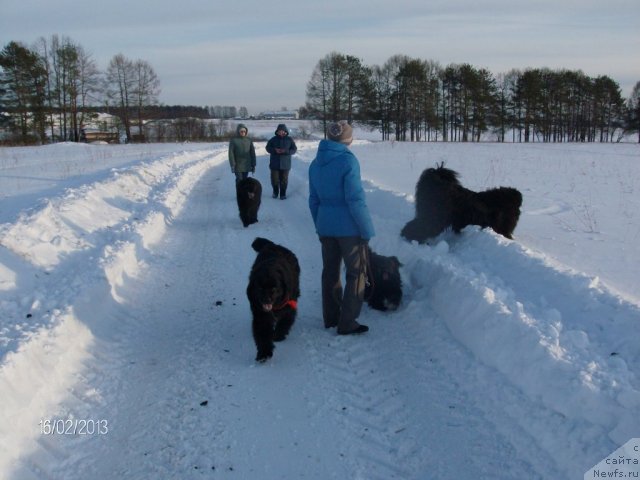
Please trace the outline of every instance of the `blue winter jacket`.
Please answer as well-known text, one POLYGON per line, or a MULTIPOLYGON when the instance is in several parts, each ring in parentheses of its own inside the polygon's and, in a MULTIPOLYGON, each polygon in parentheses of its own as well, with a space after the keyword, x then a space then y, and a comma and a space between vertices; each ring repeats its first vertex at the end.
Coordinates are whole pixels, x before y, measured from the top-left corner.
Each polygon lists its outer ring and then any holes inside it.
POLYGON ((317 155, 309 167, 309 206, 314 222, 317 234, 321 237, 359 237, 367 241, 374 236, 375 232, 368 208, 365 201, 365 193, 361 184, 360 167, 357 158, 346 145, 328 140, 322 140, 319 144, 317 155))

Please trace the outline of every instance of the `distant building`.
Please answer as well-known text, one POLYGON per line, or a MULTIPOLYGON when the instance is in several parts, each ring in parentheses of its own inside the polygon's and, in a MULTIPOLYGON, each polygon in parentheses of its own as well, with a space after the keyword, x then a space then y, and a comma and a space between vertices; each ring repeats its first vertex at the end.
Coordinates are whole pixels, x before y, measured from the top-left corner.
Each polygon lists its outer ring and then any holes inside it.
POLYGON ((266 111, 262 112, 258 115, 258 119, 271 120, 291 120, 299 118, 298 111, 266 111))
POLYGON ((84 128, 86 129, 81 129, 80 141, 88 143, 96 142, 119 143, 119 134, 116 129, 116 131, 101 131, 93 129, 88 129, 84 128))
POLYGON ((91 118, 86 119, 80 130, 80 141, 90 143, 95 142, 120 143, 120 136, 118 126, 119 119, 115 116, 104 113, 98 113, 91 118))

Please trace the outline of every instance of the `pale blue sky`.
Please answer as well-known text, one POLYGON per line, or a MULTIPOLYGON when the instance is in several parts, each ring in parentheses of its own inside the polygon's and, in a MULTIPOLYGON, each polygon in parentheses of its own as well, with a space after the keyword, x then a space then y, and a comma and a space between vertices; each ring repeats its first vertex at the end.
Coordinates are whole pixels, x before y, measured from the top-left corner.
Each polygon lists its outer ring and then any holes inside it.
POLYGON ((103 70, 114 55, 122 53, 129 58, 146 60, 153 66, 162 83, 161 102, 166 104, 246 106, 252 114, 267 109, 296 108, 304 103, 306 85, 318 60, 333 51, 358 56, 366 65, 381 65, 395 53, 436 61, 443 65, 466 62, 497 74, 515 68, 539 67, 579 69, 592 76, 608 75, 619 83, 626 97, 640 77, 640 0, 403 0, 382 2, 363 0, 266 1, 262 0, 219 1, 215 0, 179 0, 80 2, 76 0, 0 0, 0 48, 13 40, 32 45, 39 37, 66 36, 83 46, 103 70))

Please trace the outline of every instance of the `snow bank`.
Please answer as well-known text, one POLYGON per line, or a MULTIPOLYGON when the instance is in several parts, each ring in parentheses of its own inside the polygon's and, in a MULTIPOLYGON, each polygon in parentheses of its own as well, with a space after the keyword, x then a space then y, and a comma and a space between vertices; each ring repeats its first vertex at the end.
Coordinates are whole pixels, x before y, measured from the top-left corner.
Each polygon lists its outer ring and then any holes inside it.
POLYGON ((23 296, 14 302, 2 301, 3 311, 28 319, 24 328, 11 328, 22 324, 11 318, 3 318, 2 338, 4 355, 0 367, 0 402, 3 407, 0 413, 0 472, 4 472, 15 459, 33 447, 32 440, 43 433, 38 429, 39 422, 50 418, 52 412, 76 382, 86 360, 90 358, 94 339, 92 329, 101 327, 79 321, 74 312, 74 305, 98 303, 107 291, 116 302, 120 299, 118 290, 126 277, 136 275, 144 262, 145 250, 161 238, 165 225, 181 212, 185 199, 201 173, 227 158, 225 154, 202 151, 182 153, 114 171, 108 180, 68 190, 63 197, 51 199, 40 209, 20 216, 17 222, 0 227, 0 245, 24 260, 12 269, 3 264, 3 290, 20 292, 23 296), (46 276, 47 282, 31 293, 22 287, 23 277, 46 276))
MULTIPOLYGON (((616 445, 622 444, 640 431, 640 390, 637 340, 640 336, 640 308, 599 285, 597 281, 578 272, 560 269, 546 261, 544 257, 498 235, 469 228, 461 238, 446 234, 432 247, 421 247, 424 251, 403 260, 411 286, 419 292, 420 301, 437 312, 454 336, 474 354, 478 360, 499 371, 530 398, 538 399, 549 412, 559 415, 560 422, 551 417, 537 439, 558 462, 580 468, 585 466, 584 449, 593 454, 601 448, 602 438, 608 438, 616 445), (566 450, 566 437, 559 434, 560 424, 571 425, 575 445, 566 450)), ((528 431, 536 431, 536 425, 522 417, 528 431)), ((537 428, 544 422, 536 418, 537 428)))

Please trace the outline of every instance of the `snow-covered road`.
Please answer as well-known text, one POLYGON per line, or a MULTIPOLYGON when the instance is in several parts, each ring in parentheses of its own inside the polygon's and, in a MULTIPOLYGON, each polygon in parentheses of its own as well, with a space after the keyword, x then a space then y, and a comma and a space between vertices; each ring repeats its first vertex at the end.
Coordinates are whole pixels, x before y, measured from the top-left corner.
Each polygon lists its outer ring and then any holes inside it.
MULTIPOLYGON (((206 153, 181 153, 93 184, 49 204, 47 214, 24 218, 4 230, 3 245, 26 245, 45 219, 64 219, 61 240, 42 244, 52 251, 32 258, 48 270, 43 283, 33 280, 39 301, 31 310, 42 315, 28 341, 18 336, 0 375, 7 406, 3 413, 21 433, 11 439, 8 426, 2 432, 3 476, 19 479, 153 478, 368 479, 495 479, 578 478, 609 451, 610 436, 631 437, 638 427, 638 351, 630 332, 637 330, 638 307, 597 286, 586 275, 556 268, 536 253, 492 233, 471 229, 458 237, 447 236, 434 246, 406 244, 397 233, 412 209, 403 197, 368 184, 368 197, 378 234, 372 245, 377 252, 400 257, 406 295, 398 312, 382 313, 364 308, 361 320, 372 328, 368 335, 340 338, 322 327, 320 294, 321 252, 307 208, 306 169, 315 147, 310 141, 291 170, 289 199, 282 201, 264 196, 258 224, 243 228, 237 214, 234 185, 223 146, 206 153), (298 321, 267 364, 256 364, 245 288, 255 254, 249 245, 259 235, 289 247, 299 258, 302 271, 298 321), (98 427, 90 434, 42 434, 42 419, 59 425, 90 421, 98 427), (83 223, 102 226, 79 236, 83 223), (114 211, 102 206, 106 198, 114 211)), ((268 191, 268 173, 264 167, 256 175, 268 191)), ((12 268, 27 279, 32 270, 12 268)))

